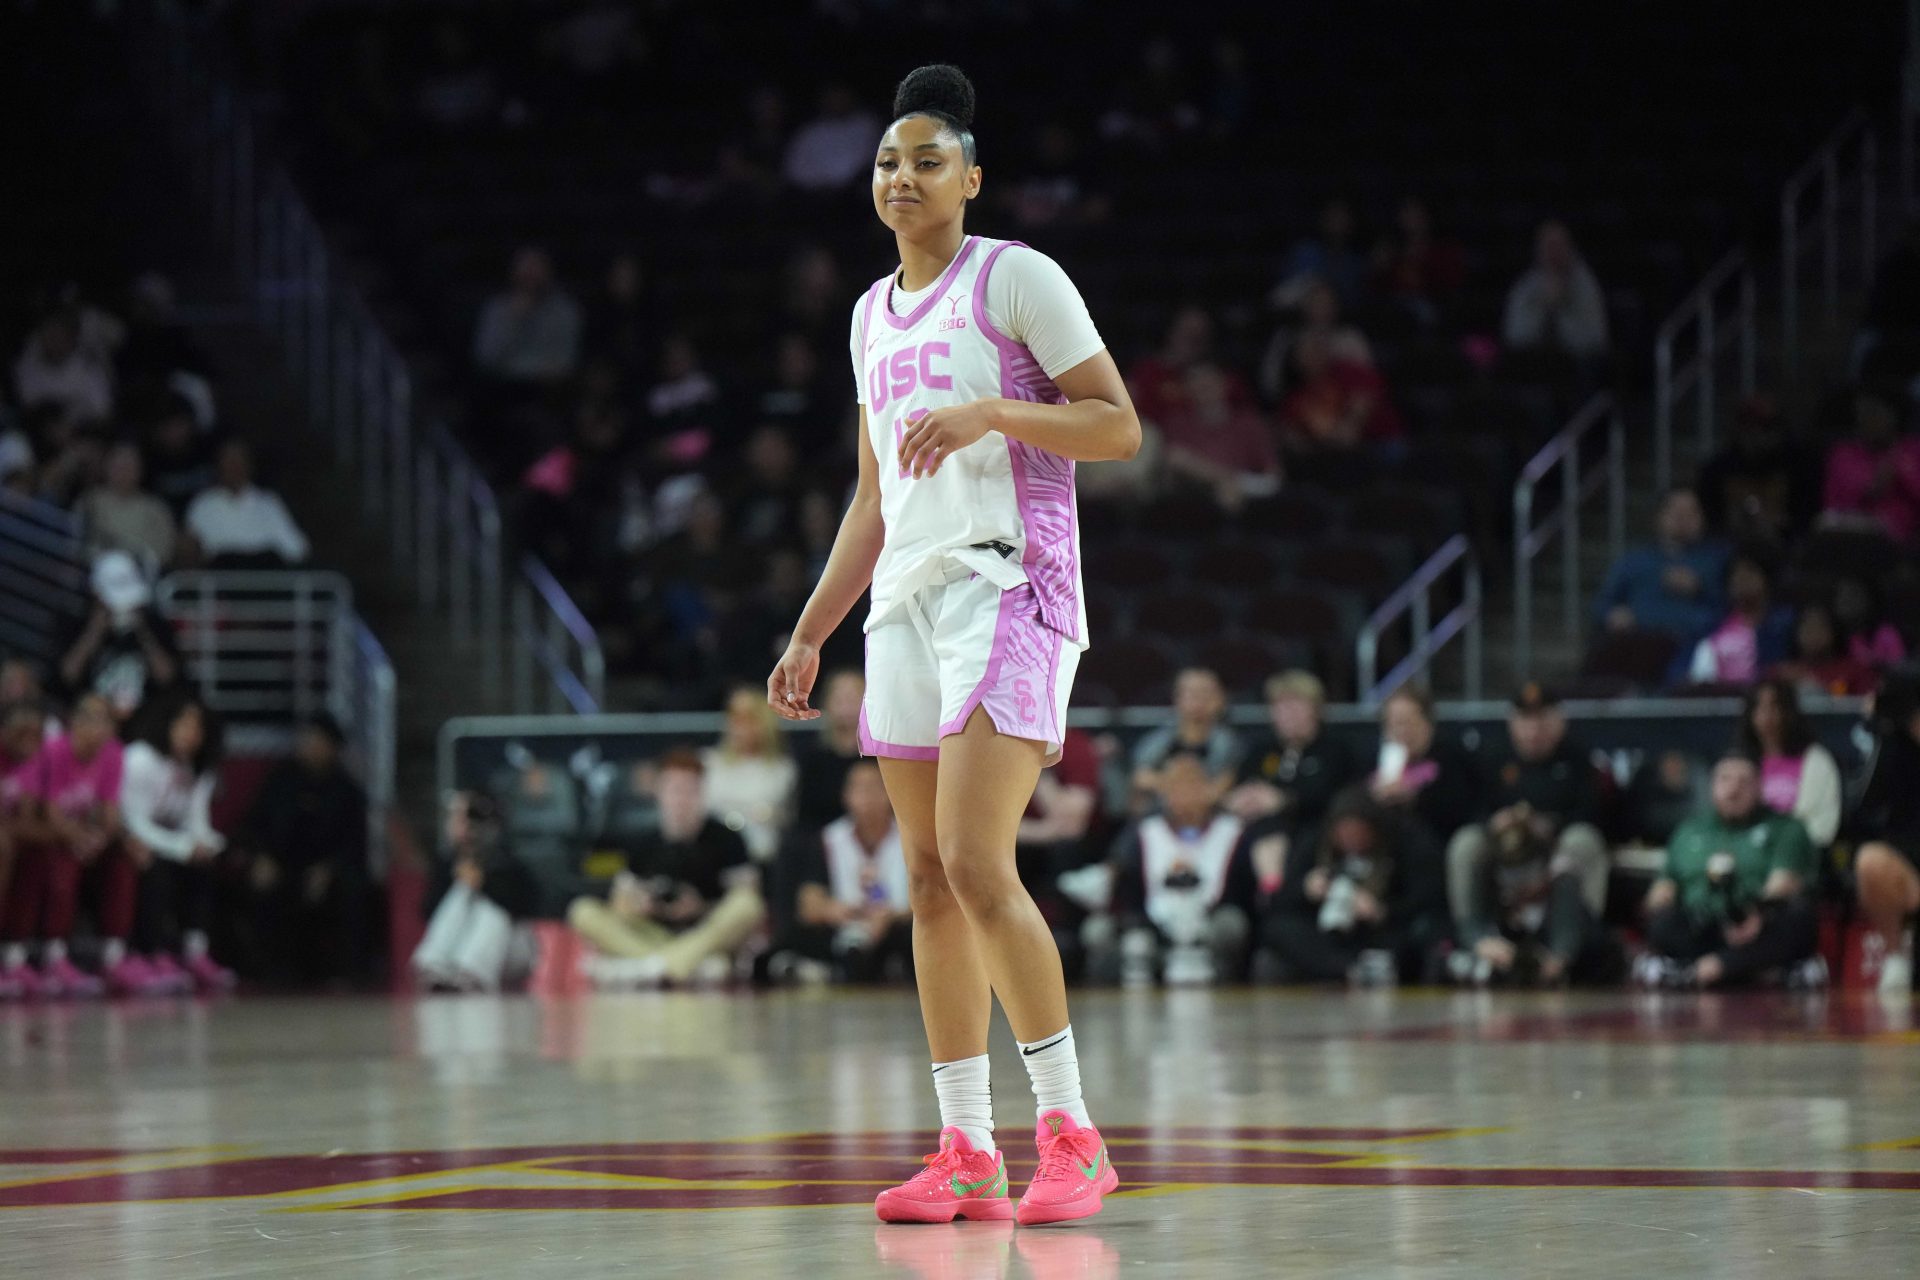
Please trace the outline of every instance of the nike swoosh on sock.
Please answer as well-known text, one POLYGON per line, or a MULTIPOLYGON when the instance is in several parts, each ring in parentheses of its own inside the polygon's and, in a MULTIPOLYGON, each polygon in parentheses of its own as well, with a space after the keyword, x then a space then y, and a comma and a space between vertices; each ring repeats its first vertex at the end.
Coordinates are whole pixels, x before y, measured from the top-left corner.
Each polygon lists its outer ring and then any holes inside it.
POLYGON ((1055 1039, 1039 1046, 1022 1049, 1023 1055, 1031 1056, 1052 1047, 1065 1039, 1067 1035, 1063 1034, 1055 1039))

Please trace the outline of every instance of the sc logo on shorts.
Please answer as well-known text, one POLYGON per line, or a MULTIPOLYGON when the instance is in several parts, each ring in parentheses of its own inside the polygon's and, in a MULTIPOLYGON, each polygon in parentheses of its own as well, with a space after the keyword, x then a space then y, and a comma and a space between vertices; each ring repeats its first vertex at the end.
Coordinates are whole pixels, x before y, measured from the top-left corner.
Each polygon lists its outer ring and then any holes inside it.
POLYGON ((1031 724, 1035 719, 1039 704, 1033 690, 1031 681, 1026 677, 1016 678, 1013 685, 1016 712, 1023 723, 1031 724))

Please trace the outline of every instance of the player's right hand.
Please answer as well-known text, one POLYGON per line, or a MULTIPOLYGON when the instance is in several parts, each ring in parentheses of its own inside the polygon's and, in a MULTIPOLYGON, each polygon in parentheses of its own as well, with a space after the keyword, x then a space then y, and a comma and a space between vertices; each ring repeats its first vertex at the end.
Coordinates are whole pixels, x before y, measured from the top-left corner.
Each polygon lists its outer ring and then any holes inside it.
POLYGON ((810 720, 818 717, 821 712, 810 707, 808 699, 819 673, 820 657, 817 646, 793 640, 768 679, 768 701, 777 714, 789 720, 810 720))

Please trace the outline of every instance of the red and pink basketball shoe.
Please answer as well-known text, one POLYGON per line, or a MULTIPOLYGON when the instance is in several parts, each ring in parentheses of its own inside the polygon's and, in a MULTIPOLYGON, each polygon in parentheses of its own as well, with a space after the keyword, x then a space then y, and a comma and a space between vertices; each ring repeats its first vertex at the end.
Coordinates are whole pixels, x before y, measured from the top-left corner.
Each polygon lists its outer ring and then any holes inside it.
POLYGON ((1018 1205, 1016 1221, 1024 1227, 1082 1219, 1101 1212, 1104 1195, 1115 1189, 1119 1182, 1099 1133, 1093 1127, 1081 1127, 1067 1113, 1056 1110, 1040 1115, 1035 1129, 1039 1163, 1033 1179, 1018 1205))
POLYGON ((874 1205, 880 1221, 892 1223, 947 1223, 958 1217, 979 1221, 1003 1221, 1014 1217, 1003 1156, 997 1151, 988 1154, 976 1150, 960 1130, 951 1126, 941 1130, 939 1151, 924 1157, 925 1168, 904 1184, 881 1192, 874 1205))

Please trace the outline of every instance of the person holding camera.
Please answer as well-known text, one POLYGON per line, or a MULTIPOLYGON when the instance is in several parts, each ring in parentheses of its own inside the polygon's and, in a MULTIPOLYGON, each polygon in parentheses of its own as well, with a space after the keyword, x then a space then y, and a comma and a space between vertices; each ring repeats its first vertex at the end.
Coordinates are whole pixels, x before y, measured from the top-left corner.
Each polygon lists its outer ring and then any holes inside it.
POLYGON ((1920 909, 1920 666, 1909 665, 1891 672, 1872 703, 1869 725, 1876 743, 1849 832, 1857 842, 1854 868, 1859 908, 1884 948, 1878 989, 1885 994, 1904 995, 1911 990, 1913 939, 1909 923, 1920 909))
POLYGON ((1556 696, 1535 681, 1516 693, 1508 721, 1509 747, 1488 772, 1487 818, 1455 832, 1447 849, 1447 879, 1457 947, 1452 975, 1479 984, 1521 977, 1552 986, 1574 975, 1598 978, 1609 968, 1609 937, 1599 922, 1604 912, 1609 870, 1608 847, 1595 823, 1599 808, 1598 774, 1586 753, 1568 739, 1566 721, 1556 696))
POLYGON ((535 915, 540 892, 532 874, 507 846, 499 802, 484 791, 459 791, 448 798, 441 831, 450 856, 438 878, 437 893, 427 926, 410 962, 416 981, 428 991, 497 991, 530 974, 533 960, 533 941, 517 923, 535 915))
POLYGON ((1811 840, 1799 819, 1772 812, 1762 803, 1760 761, 1737 744, 1724 753, 1713 768, 1710 811, 1683 822, 1668 845, 1666 873, 1651 887, 1646 902, 1650 950, 1636 966, 1635 977, 1645 987, 1709 988, 1750 981, 1768 973, 1786 971, 1796 985, 1822 984, 1825 968, 1815 957, 1818 929, 1814 910, 1806 895, 1816 861, 1811 840))
POLYGON ((1337 797, 1316 839, 1296 842, 1266 925, 1265 941, 1275 954, 1281 979, 1320 982, 1347 980, 1362 986, 1385 986, 1421 972, 1426 957, 1444 931, 1444 898, 1438 870, 1439 859, 1421 825, 1389 809, 1358 786, 1337 797))
POLYGON ((776 904, 775 918, 785 917, 769 949, 765 974, 774 981, 822 981, 833 978, 859 983, 910 975, 912 959, 911 916, 908 899, 908 876, 900 835, 878 766, 870 759, 858 759, 846 770, 841 790, 841 816, 817 829, 795 834, 783 850, 774 871, 784 881, 786 892, 769 891, 776 904))

